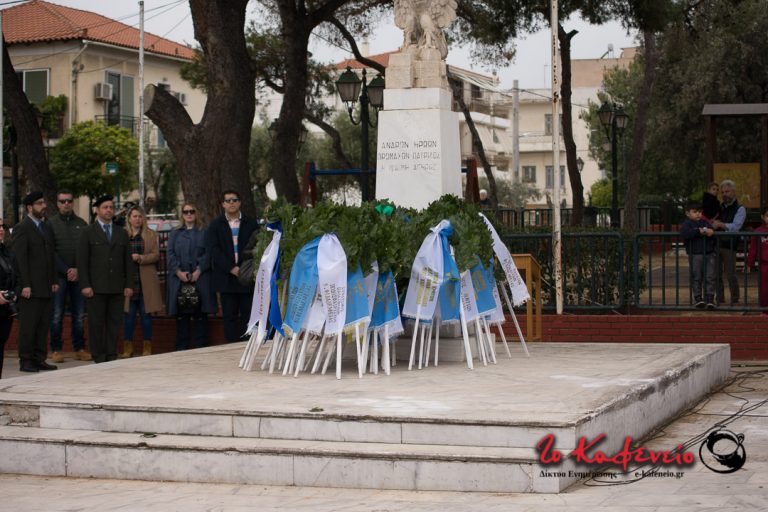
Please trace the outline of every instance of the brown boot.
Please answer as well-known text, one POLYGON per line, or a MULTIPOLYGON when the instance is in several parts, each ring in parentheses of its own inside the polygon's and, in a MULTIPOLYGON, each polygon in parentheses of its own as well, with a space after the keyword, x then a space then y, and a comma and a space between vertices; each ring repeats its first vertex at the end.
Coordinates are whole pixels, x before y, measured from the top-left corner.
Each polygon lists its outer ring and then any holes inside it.
POLYGON ((120 356, 120 358, 128 358, 132 357, 133 353, 133 342, 131 341, 124 341, 124 348, 123 352, 120 356))
POLYGON ((143 350, 142 354, 143 356, 147 356, 151 355, 151 340, 144 340, 143 343, 143 350))

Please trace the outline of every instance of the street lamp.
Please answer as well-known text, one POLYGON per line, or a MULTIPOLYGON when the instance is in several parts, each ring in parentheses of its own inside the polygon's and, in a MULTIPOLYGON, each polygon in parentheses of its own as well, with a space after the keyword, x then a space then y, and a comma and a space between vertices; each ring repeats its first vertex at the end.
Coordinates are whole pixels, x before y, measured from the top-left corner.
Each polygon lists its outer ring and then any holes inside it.
POLYGON ((614 103, 604 102, 597 113, 609 139, 611 146, 611 170, 612 194, 611 217, 611 228, 616 229, 620 228, 618 201, 618 174, 617 151, 617 141, 622 135, 628 124, 629 117, 624 111, 622 106, 614 103))
POLYGON ((583 170, 584 166, 585 163, 584 160, 580 157, 578 157, 577 160, 577 168, 580 174, 583 170))
POLYGON ((370 120, 368 106, 372 106, 378 110, 383 107, 383 94, 385 87, 385 82, 382 76, 378 75, 366 84, 366 69, 362 69, 362 79, 348 67, 335 83, 340 97, 347 107, 350 120, 353 124, 361 126, 361 156, 360 173, 362 201, 370 200, 368 175, 369 171, 369 126, 374 127, 370 120), (355 120, 353 114, 354 107, 359 97, 361 109, 359 119, 355 120))

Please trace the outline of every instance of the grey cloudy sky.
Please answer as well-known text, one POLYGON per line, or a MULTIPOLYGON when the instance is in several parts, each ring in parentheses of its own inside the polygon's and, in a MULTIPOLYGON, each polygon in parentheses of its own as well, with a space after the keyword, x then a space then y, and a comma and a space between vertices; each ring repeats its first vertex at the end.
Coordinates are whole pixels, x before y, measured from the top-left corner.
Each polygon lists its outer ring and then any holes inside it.
MULTIPOLYGON (((518 80, 521 88, 540 88, 549 86, 550 36, 548 29, 517 41, 517 56, 514 62, 497 70, 503 87, 511 87, 513 80, 518 80)), ((145 30, 178 42, 195 43, 188 0, 145 0, 145 30)), ((564 24, 566 30, 577 29, 580 33, 572 40, 572 58, 598 58, 607 52, 609 43, 613 45, 617 57, 622 47, 634 46, 634 35, 628 34, 617 22, 599 26, 592 26, 579 19, 569 19, 564 24)), ((53 0, 53 3, 95 12, 130 25, 138 26, 138 2, 127 0, 53 0)), ((370 50, 372 54, 395 50, 402 41, 402 31, 396 27, 391 20, 378 27, 370 43, 370 50)), ((351 53, 329 45, 317 37, 312 37, 310 49, 315 58, 323 62, 334 62, 350 57, 351 53)), ((490 73, 491 70, 473 65, 466 50, 451 47, 447 62, 468 69, 490 73)))

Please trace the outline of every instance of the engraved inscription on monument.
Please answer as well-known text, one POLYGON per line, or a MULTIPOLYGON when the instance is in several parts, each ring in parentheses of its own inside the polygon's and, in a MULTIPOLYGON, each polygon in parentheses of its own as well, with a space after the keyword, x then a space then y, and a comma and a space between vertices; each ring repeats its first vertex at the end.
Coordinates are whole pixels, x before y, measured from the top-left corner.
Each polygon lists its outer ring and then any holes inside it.
POLYGON ((380 140, 377 155, 377 164, 379 172, 398 172, 402 171, 439 172, 441 168, 441 151, 439 139, 422 138, 414 140, 402 138, 394 140, 380 140))

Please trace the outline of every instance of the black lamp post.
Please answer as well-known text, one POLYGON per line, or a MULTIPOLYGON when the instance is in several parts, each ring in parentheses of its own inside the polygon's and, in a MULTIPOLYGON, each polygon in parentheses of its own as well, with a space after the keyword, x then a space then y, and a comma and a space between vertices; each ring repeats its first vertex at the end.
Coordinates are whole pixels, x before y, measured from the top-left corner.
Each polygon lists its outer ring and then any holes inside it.
POLYGON ((370 200, 368 175, 369 171, 369 128, 376 125, 371 123, 368 109, 369 105, 377 109, 383 108, 383 93, 386 84, 380 74, 366 84, 366 70, 362 69, 362 80, 348 67, 336 82, 337 89, 342 100, 347 107, 350 120, 355 125, 361 125, 361 157, 360 172, 362 201, 370 200), (355 120, 353 114, 354 107, 359 97, 361 109, 359 120, 355 120))
POLYGON ((609 139, 611 146, 611 172, 612 194, 611 217, 611 226, 614 230, 620 228, 620 224, 618 202, 618 182, 617 141, 622 135, 628 124, 629 117, 624 111, 622 106, 614 103, 604 102, 597 113, 609 139))

